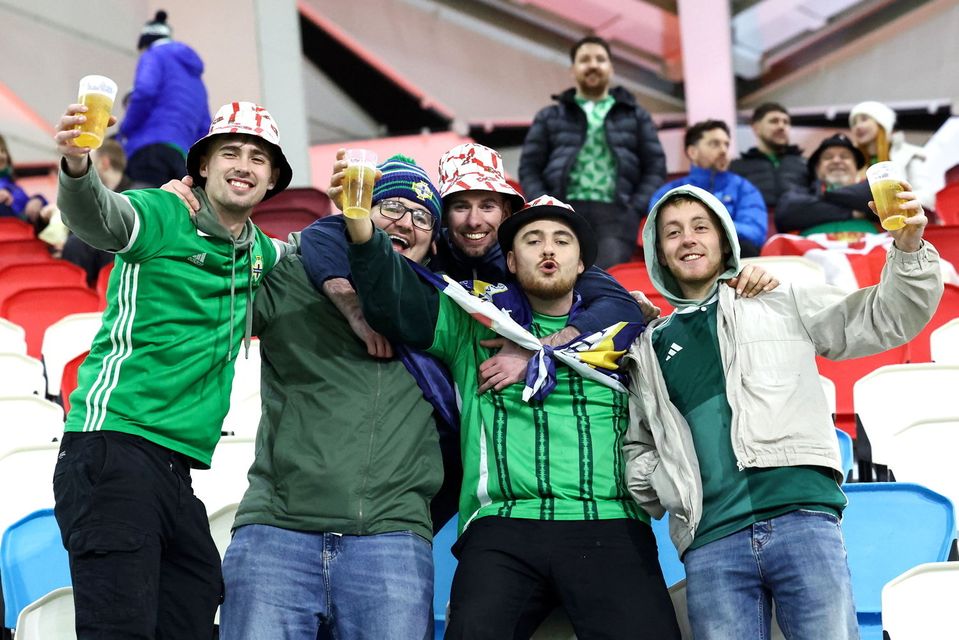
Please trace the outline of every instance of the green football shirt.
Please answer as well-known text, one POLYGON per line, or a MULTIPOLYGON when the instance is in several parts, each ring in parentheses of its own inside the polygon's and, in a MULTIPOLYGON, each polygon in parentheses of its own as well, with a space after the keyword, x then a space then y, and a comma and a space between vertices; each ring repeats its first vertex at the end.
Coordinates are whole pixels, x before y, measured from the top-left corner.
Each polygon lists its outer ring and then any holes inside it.
MULTIPOLYGON (((623 441, 628 425, 627 395, 586 379, 558 363, 556 389, 543 401, 522 401, 523 383, 512 384, 500 392, 488 391, 478 396, 478 366, 494 353, 478 343, 498 335, 478 322, 445 295, 440 295, 435 337, 429 352, 444 361, 450 367, 461 410, 461 438, 464 472, 460 501, 460 530, 474 518, 494 515, 504 517, 549 520, 590 520, 627 518, 650 521, 634 502, 625 486, 623 441)), ((535 314, 531 332, 539 338, 565 328, 568 316, 554 317, 535 314)))
POLYGON ((158 190, 144 190, 125 192, 138 218, 129 246, 118 254, 109 282, 103 323, 78 374, 78 387, 71 396, 71 408, 65 431, 113 430, 137 435, 194 459, 208 467, 228 407, 236 359, 245 330, 248 302, 264 276, 278 261, 278 250, 271 239, 250 224, 247 231, 256 235, 247 249, 237 249, 234 243, 199 232, 177 196, 158 190))
POLYGON ((604 125, 606 116, 616 100, 608 94, 603 100, 592 101, 576 96, 576 102, 584 112, 587 120, 587 129, 585 141, 577 155, 569 175, 567 194, 568 200, 581 200, 601 202, 615 202, 616 160, 608 144, 604 125))

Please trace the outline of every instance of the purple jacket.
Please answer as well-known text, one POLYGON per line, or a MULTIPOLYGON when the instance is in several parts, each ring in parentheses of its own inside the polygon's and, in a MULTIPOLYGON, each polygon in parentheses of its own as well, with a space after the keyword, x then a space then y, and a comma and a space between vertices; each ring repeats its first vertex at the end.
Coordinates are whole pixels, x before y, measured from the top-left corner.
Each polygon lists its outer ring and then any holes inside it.
POLYGON ((131 156, 142 147, 153 144, 173 144, 185 154, 196 140, 207 134, 211 120, 206 90, 201 77, 205 65, 195 51, 183 43, 160 40, 142 53, 137 66, 131 99, 120 127, 126 154, 131 156))

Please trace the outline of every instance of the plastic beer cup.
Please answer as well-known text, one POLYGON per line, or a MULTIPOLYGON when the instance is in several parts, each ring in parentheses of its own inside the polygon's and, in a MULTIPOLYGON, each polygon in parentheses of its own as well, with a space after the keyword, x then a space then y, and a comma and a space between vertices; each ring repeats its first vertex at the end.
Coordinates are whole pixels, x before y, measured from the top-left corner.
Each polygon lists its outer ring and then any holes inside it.
POLYGON ((103 140, 117 92, 117 86, 115 82, 107 77, 96 75, 90 75, 82 78, 79 85, 78 102, 89 108, 85 115, 86 121, 74 127, 81 131, 81 135, 74 139, 74 144, 79 147, 87 147, 93 149, 99 148, 103 140))
POLYGON ((376 171, 377 156, 374 152, 363 149, 347 149, 346 156, 348 164, 345 173, 343 192, 344 216, 351 218, 365 218, 370 216, 371 203, 376 171))
POLYGON ((885 161, 874 164, 867 169, 866 175, 881 223, 882 227, 887 230, 898 230, 905 226, 905 216, 898 206, 905 201, 897 197, 898 193, 904 190, 900 183, 904 178, 903 173, 899 166, 889 161, 885 161))

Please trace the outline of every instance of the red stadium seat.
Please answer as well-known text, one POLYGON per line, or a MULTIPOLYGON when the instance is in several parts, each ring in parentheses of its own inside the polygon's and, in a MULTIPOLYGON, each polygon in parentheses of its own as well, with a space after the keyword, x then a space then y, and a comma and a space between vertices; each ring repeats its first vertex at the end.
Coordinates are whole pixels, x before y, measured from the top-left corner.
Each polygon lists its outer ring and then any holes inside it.
POLYGON ((78 370, 80 366, 89 354, 88 350, 68 361, 64 367, 61 379, 61 394, 64 413, 68 415, 70 408, 69 395, 76 389, 78 382, 78 370))
POLYGON ((932 225, 927 226, 923 233, 924 238, 934 245, 939 252, 941 257, 950 262, 959 270, 959 224, 953 224, 944 226, 932 225))
POLYGON ((34 239, 35 233, 33 226, 25 221, 12 217, 2 217, 0 220, 0 241, 34 239))
POLYGON ((936 194, 936 212, 943 223, 947 225, 959 225, 959 182, 954 182, 947 185, 936 194))
POLYGON ((906 363, 908 356, 908 345, 901 346, 872 356, 839 361, 834 361, 817 356, 817 364, 820 374, 832 380, 836 387, 836 426, 854 438, 857 438, 856 422, 853 401, 853 386, 855 382, 880 366, 906 363))
POLYGON ((648 296, 657 292, 649 277, 645 263, 640 261, 636 261, 614 265, 608 269, 608 273, 612 276, 625 288, 630 291, 637 290, 641 291, 648 296))
POLYGON ((43 335, 48 326, 67 315, 77 313, 98 311, 99 299, 96 293, 85 286, 75 286, 21 290, 0 303, 0 316, 23 327, 26 331, 27 353, 33 357, 40 359, 43 335))
POLYGON ((665 316, 670 314, 674 311, 674 307, 660 294, 654 290, 650 293, 644 292, 650 301, 661 309, 661 316, 665 316))
POLYGON ((0 240, 0 268, 15 264, 51 261, 53 260, 47 245, 42 241, 35 239, 21 239, 19 240, 0 240))
POLYGON ((33 289, 66 286, 86 286, 86 278, 85 271, 76 265, 62 260, 51 260, 43 262, 10 265, 0 269, 0 302, 18 291, 29 288, 33 289))
POLYGON ((907 362, 914 362, 918 363, 931 361, 930 336, 933 331, 953 319, 959 318, 959 286, 945 283, 943 296, 933 317, 924 329, 908 345, 907 362))
POLYGON ((314 188, 295 188, 285 190, 276 196, 255 206, 252 216, 253 222, 268 235, 283 240, 292 232, 299 231, 318 219, 332 214, 332 203, 326 194, 314 188))

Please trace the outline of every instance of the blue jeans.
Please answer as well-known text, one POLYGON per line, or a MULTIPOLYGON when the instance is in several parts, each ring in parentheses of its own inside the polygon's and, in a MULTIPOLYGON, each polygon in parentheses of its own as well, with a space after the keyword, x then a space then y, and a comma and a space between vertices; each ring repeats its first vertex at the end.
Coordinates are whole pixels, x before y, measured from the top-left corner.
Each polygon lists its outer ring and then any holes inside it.
POLYGON ((415 640, 433 637, 433 569, 431 544, 409 531, 362 536, 299 532, 263 525, 245 525, 236 530, 223 560, 225 598, 221 610, 220 637, 224 640, 269 638, 275 640, 315 640, 321 625, 326 625, 336 640, 401 638, 415 640))
POLYGON ((777 622, 787 640, 858 639, 859 635, 846 552, 838 518, 832 515, 815 511, 799 510, 772 519, 758 522, 736 533, 687 552, 684 558, 687 580, 687 606, 692 633, 697 640, 727 640, 731 638, 770 639, 771 603, 775 601, 777 622))

